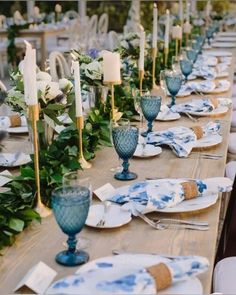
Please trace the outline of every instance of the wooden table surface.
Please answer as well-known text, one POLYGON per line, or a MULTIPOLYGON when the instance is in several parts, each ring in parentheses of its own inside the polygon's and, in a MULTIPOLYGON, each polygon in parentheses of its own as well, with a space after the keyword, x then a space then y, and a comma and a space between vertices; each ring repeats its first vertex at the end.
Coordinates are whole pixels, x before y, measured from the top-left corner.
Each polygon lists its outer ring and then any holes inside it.
MULTIPOLYGON (((211 293, 212 274, 217 242, 219 219, 222 200, 220 196, 218 202, 209 208, 189 213, 164 214, 152 213, 156 217, 163 216, 208 221, 211 228, 207 231, 181 230, 171 229, 161 231, 155 230, 138 218, 133 218, 129 224, 116 229, 97 229, 85 227, 78 236, 81 241, 81 246, 87 250, 90 256, 90 260, 104 256, 112 255, 112 249, 120 249, 128 251, 152 252, 179 255, 201 255, 207 257, 210 262, 210 267, 207 272, 199 276, 204 293, 211 293)), ((17 238, 16 242, 13 246, 4 249, 3 255, 0 259, 0 294, 13 293, 13 290, 30 268, 41 260, 58 272, 57 279, 74 273, 77 267, 64 267, 56 263, 54 259, 56 254, 63 249, 66 238, 57 225, 52 215, 42 220, 42 224, 33 223, 21 234, 17 238)), ((138 174, 138 180, 143 180, 147 177, 186 178, 202 178, 224 176, 228 142, 228 136, 230 129, 231 109, 226 114, 211 118, 221 121, 222 144, 207 150, 207 152, 226 155, 218 160, 204 159, 199 156, 201 152, 191 155, 185 159, 177 158, 169 149, 163 148, 163 152, 157 157, 145 159, 132 159, 130 169, 138 174)), ((93 160, 91 169, 81 172, 81 176, 90 176, 94 190, 108 182, 115 187, 126 185, 131 182, 121 182, 114 179, 111 169, 118 164, 117 156, 113 148, 102 148, 93 160)), ((184 116, 180 120, 169 122, 156 122, 153 130, 162 130, 172 126, 192 126, 197 125, 184 116)), ((208 117, 200 117, 198 125, 203 125, 212 119, 208 117)), ((6 146, 10 149, 14 146, 14 139, 9 138, 6 146)), ((231 88, 229 91, 218 95, 220 97, 231 97, 231 88)), ((194 97, 194 96, 176 100, 177 102, 186 101, 194 97)), ((232 83, 233 71, 232 65, 229 79, 232 83)))

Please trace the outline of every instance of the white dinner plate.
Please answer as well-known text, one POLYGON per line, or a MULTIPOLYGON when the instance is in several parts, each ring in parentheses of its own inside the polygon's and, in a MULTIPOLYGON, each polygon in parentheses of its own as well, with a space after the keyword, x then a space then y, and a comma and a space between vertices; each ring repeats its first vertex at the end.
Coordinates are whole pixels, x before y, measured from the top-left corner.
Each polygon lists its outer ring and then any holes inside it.
POLYGON ((30 156, 24 153, 0 153, 0 166, 3 167, 17 167, 28 163, 32 161, 31 160, 30 156))
MULTIPOLYGON (((158 263, 165 262, 169 261, 169 259, 157 255, 147 254, 123 254, 121 255, 111 256, 107 257, 99 258, 85 264, 79 268, 76 272, 76 274, 82 274, 86 272, 91 272, 92 274, 92 270, 100 269, 105 265, 109 265, 111 270, 114 270, 115 274, 119 269, 118 278, 119 276, 119 272, 122 277, 126 274, 138 269, 148 267, 158 263)), ((170 287, 158 292, 158 294, 162 295, 167 294, 203 294, 203 289, 201 283, 198 278, 194 277, 184 281, 176 283, 170 287)), ((140 294, 150 294, 150 290, 147 290, 145 287, 140 294)))
POLYGON ((161 119, 158 115, 155 120, 162 121, 172 121, 180 119, 182 117, 178 114, 180 113, 170 112, 164 117, 161 117, 161 119))
POLYGON ((229 51, 216 50, 212 50, 206 53, 206 54, 210 56, 221 57, 231 57, 232 55, 233 54, 229 51))
POLYGON ((215 146, 221 143, 222 141, 222 136, 221 136, 218 134, 212 134, 214 135, 205 136, 196 141, 196 144, 194 148, 206 148, 215 146))
POLYGON ((7 132, 10 133, 18 134, 19 132, 19 134, 22 133, 28 133, 28 131, 29 131, 27 126, 20 126, 18 127, 11 127, 7 128, 7 132))
POLYGON ((153 144, 146 144, 144 148, 142 144, 138 144, 134 154, 134 157, 137 157, 144 158, 156 156, 160 154, 161 154, 162 150, 160 147, 152 145, 153 144))
POLYGON ((220 80, 216 85, 216 87, 211 91, 209 91, 209 93, 213 93, 215 94, 223 92, 228 91, 231 85, 231 83, 227 80, 220 80))
POLYGON ((213 194, 205 195, 202 197, 198 197, 193 199, 187 200, 185 200, 182 202, 173 207, 166 208, 162 209, 156 209, 157 212, 172 213, 190 212, 207 208, 213 205, 217 202, 218 198, 218 193, 213 194))
POLYGON ((191 115, 202 117, 203 116, 211 116, 220 115, 226 113, 228 111, 228 107, 226 106, 220 106, 214 109, 210 112, 201 112, 189 111, 187 112, 191 115))
POLYGON ((225 36, 230 37, 236 37, 236 32, 232 31, 231 32, 229 31, 227 32, 219 32, 217 36, 220 36, 227 37, 225 36))
POLYGON ((236 47, 236 43, 234 42, 214 42, 212 45, 212 47, 217 48, 232 48, 236 47))
POLYGON ((90 207, 88 215, 86 222, 86 225, 91 227, 100 228, 114 228, 122 226, 130 222, 132 218, 131 217, 131 213, 118 205, 113 204, 109 204, 106 210, 106 213, 104 212, 105 208, 105 204, 96 204, 91 206, 90 207), (99 221, 104 218, 105 222, 103 226, 98 226, 96 225, 100 222, 99 221))
POLYGON ((236 37, 228 36, 220 36, 216 38, 215 41, 218 42, 236 42, 236 37))
POLYGON ((221 71, 223 72, 218 72, 216 78, 224 78, 229 76, 229 72, 227 71, 221 71))

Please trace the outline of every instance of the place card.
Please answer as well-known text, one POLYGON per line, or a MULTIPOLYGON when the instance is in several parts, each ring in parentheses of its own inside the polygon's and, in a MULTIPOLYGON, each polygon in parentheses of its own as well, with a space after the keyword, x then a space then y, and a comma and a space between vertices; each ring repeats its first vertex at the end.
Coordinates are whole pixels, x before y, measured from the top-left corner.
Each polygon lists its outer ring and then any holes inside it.
POLYGON ((34 292, 38 294, 43 294, 52 282, 55 277, 58 273, 52 269, 44 263, 40 261, 40 262, 30 269, 14 290, 14 292, 16 291, 29 289, 34 292))
POLYGON ((0 175, 0 187, 3 186, 9 182, 13 180, 12 179, 7 177, 8 176, 10 176, 11 178, 12 174, 7 170, 5 170, 1 172, 0 175))
POLYGON ((104 201, 110 198, 113 193, 115 193, 115 188, 109 183, 108 183, 104 185, 94 191, 94 194, 102 201, 104 201))

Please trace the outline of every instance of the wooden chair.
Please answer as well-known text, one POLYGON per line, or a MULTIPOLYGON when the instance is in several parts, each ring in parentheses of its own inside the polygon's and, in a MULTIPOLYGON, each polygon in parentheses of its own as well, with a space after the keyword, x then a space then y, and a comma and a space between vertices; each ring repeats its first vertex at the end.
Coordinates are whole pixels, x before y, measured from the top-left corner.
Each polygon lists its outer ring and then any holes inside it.
POLYGON ((64 56, 59 52, 55 51, 50 53, 49 58, 50 73, 52 77, 52 81, 57 81, 61 78, 68 77, 70 76, 70 69, 68 64, 64 56))
POLYGON ((108 34, 107 41, 107 46, 108 50, 112 51, 118 47, 119 43, 119 38, 118 34, 114 31, 110 31, 108 34))

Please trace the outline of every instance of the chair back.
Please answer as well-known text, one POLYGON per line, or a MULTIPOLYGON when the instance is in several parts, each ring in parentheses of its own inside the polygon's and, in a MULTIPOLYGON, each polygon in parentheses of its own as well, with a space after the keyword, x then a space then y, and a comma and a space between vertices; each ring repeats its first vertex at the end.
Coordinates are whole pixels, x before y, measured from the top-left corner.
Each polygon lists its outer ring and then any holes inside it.
POLYGON ((60 52, 54 51, 50 53, 49 58, 50 73, 52 77, 52 81, 57 81, 61 78, 69 77, 70 75, 70 69, 68 64, 64 56, 60 52))
POLYGON ((88 24, 88 31, 87 31, 89 36, 92 37, 96 37, 97 33, 98 21, 98 15, 95 14, 89 19, 88 24))
POLYGON ((112 51, 118 47, 119 43, 119 38, 118 34, 114 31, 110 31, 108 34, 107 42, 107 46, 108 50, 112 51))
POLYGON ((108 26, 109 22, 108 14, 107 13, 103 13, 100 17, 98 23, 98 35, 103 35, 107 34, 108 30, 108 26))
POLYGON ((66 12, 64 16, 66 18, 70 20, 74 19, 78 19, 79 17, 79 16, 78 12, 77 12, 73 10, 70 10, 66 12))

